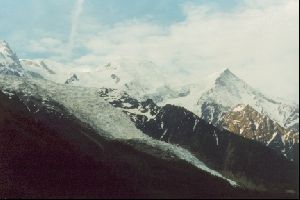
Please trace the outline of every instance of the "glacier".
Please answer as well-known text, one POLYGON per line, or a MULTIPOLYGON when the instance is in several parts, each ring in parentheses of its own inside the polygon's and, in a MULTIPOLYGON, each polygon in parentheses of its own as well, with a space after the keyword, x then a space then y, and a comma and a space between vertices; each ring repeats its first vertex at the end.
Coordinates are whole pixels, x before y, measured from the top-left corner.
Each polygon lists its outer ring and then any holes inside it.
POLYGON ((21 95, 25 97, 38 96, 42 98, 45 103, 53 101, 60 103, 68 109, 71 114, 72 114, 82 121, 88 124, 104 137, 111 140, 130 141, 131 140, 146 144, 154 148, 173 154, 173 156, 186 161, 200 169, 215 176, 223 179, 230 183, 233 187, 238 187, 238 183, 221 175, 220 173, 207 167, 204 163, 195 157, 192 153, 181 147, 153 139, 139 131, 131 121, 127 115, 121 111, 113 107, 103 99, 100 98, 96 88, 87 88, 75 86, 68 86, 41 79, 35 79, 24 77, 20 77, 5 75, 0 75, 0 90, 10 94, 21 95))

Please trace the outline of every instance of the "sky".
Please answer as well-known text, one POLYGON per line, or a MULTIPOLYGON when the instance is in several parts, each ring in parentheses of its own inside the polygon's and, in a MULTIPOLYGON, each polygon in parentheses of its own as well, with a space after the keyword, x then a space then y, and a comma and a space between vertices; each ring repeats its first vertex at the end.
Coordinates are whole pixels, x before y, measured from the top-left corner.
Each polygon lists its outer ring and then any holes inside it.
POLYGON ((153 61, 165 73, 169 73, 170 77, 177 74, 188 77, 194 80, 224 68, 228 68, 251 85, 259 89, 266 94, 273 97, 279 97, 299 102, 299 0, 125 0, 0 0, 0 38, 7 41, 20 58, 46 58, 62 63, 69 67, 93 68, 103 65, 111 60, 122 58, 153 61))

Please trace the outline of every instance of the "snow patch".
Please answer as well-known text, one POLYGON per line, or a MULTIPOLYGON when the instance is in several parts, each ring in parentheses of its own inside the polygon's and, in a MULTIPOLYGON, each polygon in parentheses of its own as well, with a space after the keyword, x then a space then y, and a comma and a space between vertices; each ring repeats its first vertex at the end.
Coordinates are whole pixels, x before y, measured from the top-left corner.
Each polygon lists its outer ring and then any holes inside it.
POLYGON ((10 100, 14 95, 14 94, 8 91, 2 90, 3 93, 9 97, 10 100))
POLYGON ((269 146, 272 141, 274 140, 278 133, 277 132, 273 132, 275 133, 273 134, 271 139, 267 142, 267 146, 269 146))
POLYGON ((132 113, 132 114, 145 116, 148 120, 148 121, 155 118, 155 115, 152 115, 150 110, 146 112, 142 112, 138 109, 131 109, 117 108, 118 109, 124 111, 128 113, 132 113))
POLYGON ((193 130, 194 133, 196 127, 199 122, 199 120, 197 118, 194 123, 193 130))
POLYGON ((168 130, 167 128, 163 133, 161 137, 160 136, 160 140, 162 140, 166 134, 168 130))
POLYGON ((243 110, 246 106, 241 104, 241 105, 236 106, 233 110, 235 112, 239 112, 243 110))
POLYGON ((213 136, 215 137, 216 141, 216 145, 219 146, 219 140, 218 135, 214 132, 213 136))

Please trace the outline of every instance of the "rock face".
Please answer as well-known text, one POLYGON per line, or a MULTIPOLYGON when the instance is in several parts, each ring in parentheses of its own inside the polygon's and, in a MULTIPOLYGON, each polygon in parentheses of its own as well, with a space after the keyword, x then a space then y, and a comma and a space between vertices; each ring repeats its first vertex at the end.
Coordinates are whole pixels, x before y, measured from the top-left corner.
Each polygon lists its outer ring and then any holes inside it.
POLYGON ((294 132, 298 133, 299 136, 299 107, 295 106, 296 107, 291 110, 291 114, 287 117, 285 122, 284 127, 286 127, 294 132))
POLYGON ((74 82, 79 81, 79 80, 76 74, 74 74, 67 80, 66 80, 65 84, 72 84, 74 82))
POLYGON ((222 118, 222 126, 226 129, 234 133, 253 140, 258 141, 273 149, 279 153, 281 153, 289 159, 292 160, 297 160, 298 156, 296 153, 299 146, 299 135, 291 130, 286 129, 281 126, 276 122, 272 120, 267 116, 261 114, 248 105, 238 105, 229 112, 225 114, 222 118))
POLYGON ((11 50, 7 42, 3 41, 0 40, 0 74, 11 75, 19 76, 23 76, 24 75, 24 71, 20 63, 19 59, 15 53, 11 50))

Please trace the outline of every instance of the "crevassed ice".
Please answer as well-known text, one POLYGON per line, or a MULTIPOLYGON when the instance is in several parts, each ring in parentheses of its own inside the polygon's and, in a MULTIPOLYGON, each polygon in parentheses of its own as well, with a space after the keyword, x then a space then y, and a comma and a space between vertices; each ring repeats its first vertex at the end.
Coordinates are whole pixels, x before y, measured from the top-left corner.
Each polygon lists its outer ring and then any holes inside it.
POLYGON ((66 85, 60 85, 50 81, 34 79, 29 79, 0 75, 0 90, 3 90, 7 92, 21 92, 29 96, 39 96, 43 99, 53 100, 58 102, 65 106, 71 113, 82 121, 89 124, 105 137, 112 139, 117 139, 126 140, 133 139, 145 142, 149 145, 161 150, 171 152, 177 157, 190 163, 202 170, 227 181, 233 186, 237 186, 236 182, 224 177, 218 172, 209 168, 202 162, 188 151, 178 146, 153 139, 139 131, 131 121, 127 115, 121 111, 112 107, 109 103, 99 97, 97 93, 97 89, 65 86, 66 85))

